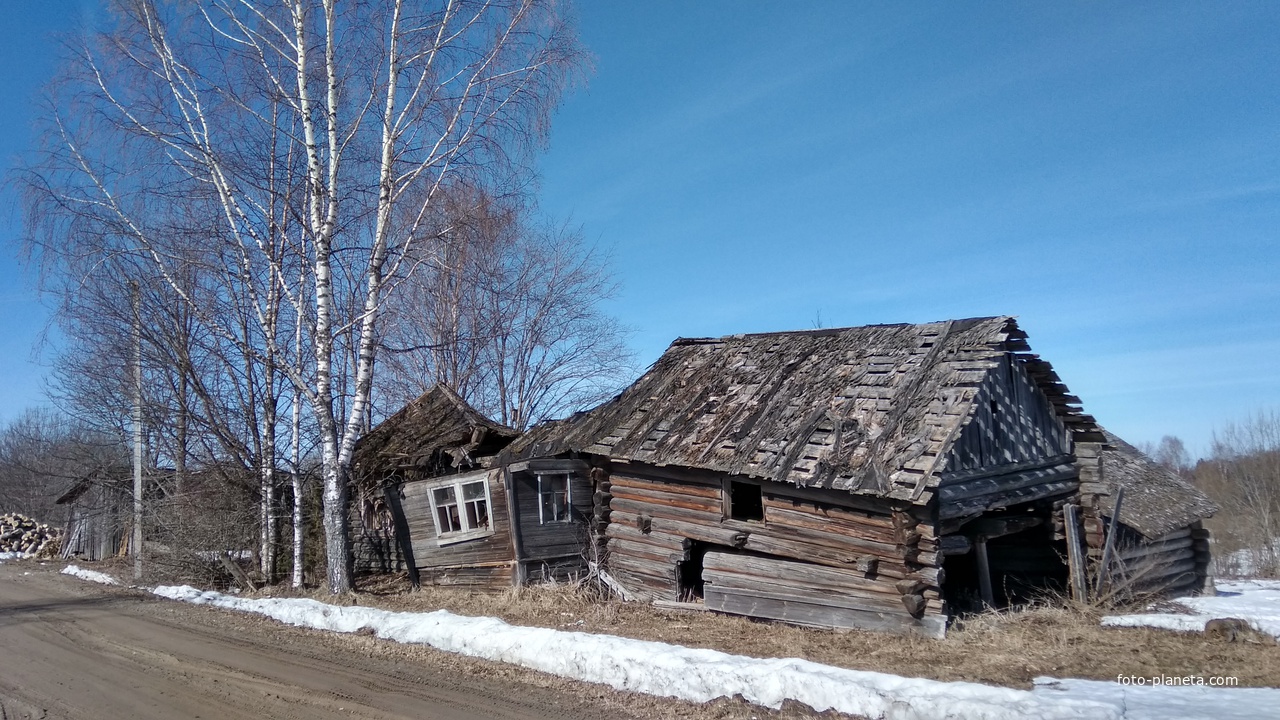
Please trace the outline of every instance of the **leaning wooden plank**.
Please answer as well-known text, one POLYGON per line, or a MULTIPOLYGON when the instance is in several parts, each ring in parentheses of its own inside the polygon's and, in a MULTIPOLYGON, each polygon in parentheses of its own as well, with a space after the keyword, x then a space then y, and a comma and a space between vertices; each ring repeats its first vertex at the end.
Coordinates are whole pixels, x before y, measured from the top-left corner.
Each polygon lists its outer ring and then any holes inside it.
POLYGON ((945 618, 930 615, 917 620, 906 613, 879 613, 794 602, 789 602, 721 592, 712 589, 707 592, 704 602, 709 608, 723 612, 784 621, 801 625, 826 628, 855 628, 920 635, 933 638, 942 638, 945 633, 945 618))
POLYGON ((703 559, 704 570, 777 578, 802 583, 808 582, 821 583, 834 587, 845 587, 853 589, 866 589, 873 592, 887 587, 892 589, 894 581, 870 579, 855 571, 846 571, 809 563, 762 557, 751 555, 715 552, 707 552, 703 559))
POLYGON ((871 592, 864 590, 836 589, 781 582, 747 576, 738 576, 725 573, 709 572, 704 574, 704 581, 722 591, 743 594, 755 594, 776 599, 802 601, 840 607, 889 612, 900 612, 903 608, 900 600, 903 596, 886 587, 886 592, 871 592))

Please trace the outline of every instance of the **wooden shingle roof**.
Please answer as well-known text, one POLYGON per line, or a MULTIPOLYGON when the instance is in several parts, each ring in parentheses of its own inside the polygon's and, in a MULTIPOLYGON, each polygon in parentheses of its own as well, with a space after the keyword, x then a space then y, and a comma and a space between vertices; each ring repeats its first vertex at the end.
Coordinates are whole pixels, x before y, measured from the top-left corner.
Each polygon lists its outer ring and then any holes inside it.
POLYGON ((1102 506, 1103 516, 1112 518, 1116 493, 1120 487, 1124 487, 1124 497, 1120 507, 1119 521, 1149 539, 1154 539, 1213 515, 1220 509, 1208 496, 1171 470, 1151 460, 1139 450, 1108 431, 1104 431, 1108 442, 1102 451, 1103 479, 1111 493, 1102 506))
POLYGON ((518 435, 517 431, 492 421, 473 408, 447 386, 436 385, 374 428, 359 440, 355 449, 353 463, 358 481, 365 482, 394 472, 414 470, 430 475, 443 474, 474 463, 479 457, 495 455, 518 435))
POLYGON ((970 414, 979 385, 1007 352, 1020 353, 1030 373, 1067 425, 1078 432, 1096 431, 1092 418, 1082 414, 1047 363, 1027 353, 1026 336, 1011 317, 991 317, 918 324, 904 324, 676 340, 647 373, 618 397, 587 413, 535 428, 507 449, 515 457, 535 457, 575 450, 630 461, 705 469, 795 484, 922 501, 922 491, 936 485, 950 448, 970 414))

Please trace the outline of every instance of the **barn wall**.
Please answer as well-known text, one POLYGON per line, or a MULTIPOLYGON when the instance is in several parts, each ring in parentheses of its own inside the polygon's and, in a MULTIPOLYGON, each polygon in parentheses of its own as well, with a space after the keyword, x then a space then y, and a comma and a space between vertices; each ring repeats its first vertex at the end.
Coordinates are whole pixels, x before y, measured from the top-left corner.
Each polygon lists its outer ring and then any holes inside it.
POLYGON ((519 556, 525 581, 562 580, 583 575, 587 570, 590 540, 590 529, 594 508, 594 489, 589 466, 585 462, 574 460, 536 460, 515 464, 510 473, 510 481, 513 492, 513 504, 517 524, 519 556), (570 474, 571 487, 570 500, 572 521, 567 523, 545 523, 540 522, 537 472, 570 474))
POLYGON ((499 589, 512 586, 514 578, 514 559, 506 494, 501 470, 485 470, 468 474, 405 483, 402 487, 402 505, 409 532, 413 554, 422 584, 457 585, 488 589, 499 589), (480 538, 442 545, 437 537, 435 519, 432 514, 429 491, 437 482, 447 479, 478 479, 488 477, 490 500, 489 510, 493 534, 480 538))
POLYGON ((1191 527, 1180 528, 1158 538, 1147 539, 1125 526, 1119 526, 1116 560, 1112 569, 1113 582, 1122 583, 1134 592, 1157 592, 1173 596, 1198 593, 1204 589, 1209 560, 1208 533, 1197 524, 1191 527))
POLYGON ((1021 363, 1006 355, 982 384, 975 399, 973 415, 963 429, 950 454, 938 490, 941 519, 976 515, 989 510, 1067 494, 1075 491, 1079 484, 1079 469, 1074 462, 1073 447, 1069 432, 1055 413, 1049 399, 1035 384, 1021 363))
POLYGON ((725 518, 725 475, 646 466, 614 464, 610 474, 609 522, 606 529, 609 571, 630 590, 652 598, 678 600, 701 590, 706 605, 712 609, 819 626, 893 629, 939 636, 945 623, 939 588, 937 541, 929 524, 919 522, 911 513, 878 500, 862 500, 841 492, 807 490, 767 482, 761 483, 762 520, 734 520, 725 518))

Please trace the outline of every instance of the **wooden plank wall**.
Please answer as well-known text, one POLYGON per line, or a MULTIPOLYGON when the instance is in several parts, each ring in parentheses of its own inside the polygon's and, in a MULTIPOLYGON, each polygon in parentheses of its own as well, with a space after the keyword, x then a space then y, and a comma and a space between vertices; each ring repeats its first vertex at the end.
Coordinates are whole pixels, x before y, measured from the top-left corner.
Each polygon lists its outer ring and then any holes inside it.
MULTIPOLYGON (((759 596, 760 617, 773 617, 783 611, 769 601, 804 602, 813 607, 787 606, 798 622, 815 624, 821 608, 828 608, 827 626, 885 627, 886 619, 870 615, 855 623, 858 612, 897 614, 899 627, 920 625, 912 617, 942 616, 940 556, 933 526, 921 522, 905 509, 894 510, 881 501, 855 498, 847 493, 807 490, 763 482, 764 521, 736 521, 723 519, 722 481, 718 475, 686 473, 676 469, 614 465, 610 475, 610 519, 606 529, 609 571, 629 590, 654 599, 678 600, 680 563, 695 561, 690 555, 694 542, 711 547, 708 555, 725 553, 768 558, 758 561, 786 562, 790 599, 759 596), (855 597, 878 609, 861 611, 849 605, 855 597), (847 595, 843 604, 833 604, 832 587, 847 595)), ((728 581, 728 573, 776 583, 774 575, 757 576, 763 566, 744 561, 712 571, 704 564, 704 581, 720 588, 707 598, 708 606, 718 603, 726 612, 741 612, 752 580, 741 580, 732 586, 715 584, 728 581)))
POLYGON ((494 533, 485 537, 441 546, 437 542, 436 527, 429 498, 430 486, 449 477, 404 483, 402 505, 409 530, 415 562, 418 566, 422 584, 458 585, 491 589, 509 588, 513 583, 514 557, 502 470, 489 470, 466 475, 477 479, 487 474, 489 484, 491 521, 494 533))
POLYGON ((1020 362, 1012 361, 1007 354, 999 366, 991 372, 979 390, 974 402, 974 414, 952 448, 946 468, 949 473, 987 469, 998 472, 1001 467, 1068 455, 1072 450, 1068 430, 1056 415, 1049 399, 1034 383, 1020 362))
POLYGON ((536 476, 532 470, 512 473, 517 519, 521 536, 522 561, 527 567, 527 579, 536 580, 542 577, 560 579, 585 572, 590 523, 593 515, 593 491, 592 480, 583 462, 584 471, 576 472, 571 476, 572 523, 541 524, 539 520, 539 501, 536 476), (548 570, 539 569, 545 565, 548 570))

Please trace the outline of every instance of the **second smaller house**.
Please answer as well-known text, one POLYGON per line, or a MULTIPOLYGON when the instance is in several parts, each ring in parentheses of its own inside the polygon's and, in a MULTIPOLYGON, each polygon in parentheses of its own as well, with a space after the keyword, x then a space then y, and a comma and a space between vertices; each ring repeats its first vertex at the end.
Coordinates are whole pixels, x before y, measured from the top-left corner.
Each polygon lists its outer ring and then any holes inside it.
POLYGON ((495 462, 495 456, 519 434, 486 418, 451 390, 439 384, 369 432, 357 445, 354 463, 357 491, 352 521, 357 573, 407 570, 415 584, 457 585, 494 590, 534 580, 566 577, 586 570, 594 489, 586 463, 560 459, 520 463, 504 467, 495 462))

